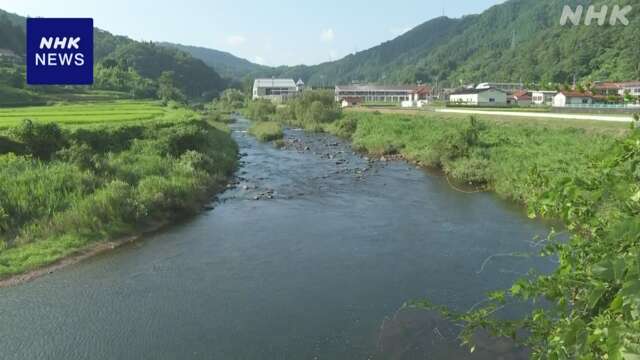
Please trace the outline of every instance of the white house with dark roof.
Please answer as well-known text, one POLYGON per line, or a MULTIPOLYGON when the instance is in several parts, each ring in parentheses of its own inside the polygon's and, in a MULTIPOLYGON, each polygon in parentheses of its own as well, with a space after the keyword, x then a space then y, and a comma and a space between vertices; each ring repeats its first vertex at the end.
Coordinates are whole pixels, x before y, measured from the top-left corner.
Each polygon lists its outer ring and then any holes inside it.
POLYGON ((553 91, 535 90, 537 91, 532 91, 532 103, 535 105, 552 105, 553 103, 554 98, 557 93, 557 91, 553 91))
POLYGON ((449 95, 449 103, 461 105, 478 106, 507 106, 507 93, 501 90, 493 88, 481 89, 474 88, 476 89, 466 89, 458 90, 449 95))
POLYGON ((299 91, 296 82, 292 79, 280 79, 272 78, 266 79, 255 79, 253 87, 253 99, 266 99, 278 102, 286 101, 287 99, 296 95, 299 91))
POLYGON ((594 100, 593 96, 588 93, 583 93, 575 91, 559 91, 555 96, 553 102, 553 107, 579 106, 584 106, 593 104, 594 100))

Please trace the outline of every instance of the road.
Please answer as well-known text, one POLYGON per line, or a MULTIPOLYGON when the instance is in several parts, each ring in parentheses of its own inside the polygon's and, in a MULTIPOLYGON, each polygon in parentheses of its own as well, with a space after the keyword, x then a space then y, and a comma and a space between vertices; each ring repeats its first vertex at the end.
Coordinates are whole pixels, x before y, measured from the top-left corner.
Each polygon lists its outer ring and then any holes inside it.
POLYGON ((568 114, 554 113, 532 112, 502 111, 469 110, 461 109, 435 109, 436 112, 449 113, 475 114, 482 115, 493 115, 500 116, 536 118, 568 119, 577 120, 592 120, 597 121, 620 122, 629 122, 634 119, 630 116, 619 116, 597 115, 568 114))

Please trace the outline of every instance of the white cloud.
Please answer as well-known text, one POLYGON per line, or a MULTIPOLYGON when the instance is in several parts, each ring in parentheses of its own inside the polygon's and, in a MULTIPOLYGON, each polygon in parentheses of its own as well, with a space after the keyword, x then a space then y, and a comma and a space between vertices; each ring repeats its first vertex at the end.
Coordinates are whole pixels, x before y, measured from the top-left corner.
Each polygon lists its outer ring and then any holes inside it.
POLYGON ((230 35, 232 36, 228 36, 226 40, 229 45, 234 46, 238 46, 243 44, 246 42, 246 38, 244 36, 238 35, 230 35))
POLYGON ((329 42, 333 41, 335 37, 335 33, 333 29, 331 28, 329 28, 321 31, 320 37, 321 41, 325 42, 329 42))
POLYGON ((329 57, 331 61, 336 60, 338 56, 337 51, 333 49, 329 51, 329 57))
POLYGON ((390 28, 389 31, 393 36, 399 36, 407 32, 412 29, 409 27, 398 27, 394 28, 390 28))
POLYGON ((259 56, 255 56, 253 62, 260 65, 265 65, 266 63, 265 59, 263 57, 259 56))

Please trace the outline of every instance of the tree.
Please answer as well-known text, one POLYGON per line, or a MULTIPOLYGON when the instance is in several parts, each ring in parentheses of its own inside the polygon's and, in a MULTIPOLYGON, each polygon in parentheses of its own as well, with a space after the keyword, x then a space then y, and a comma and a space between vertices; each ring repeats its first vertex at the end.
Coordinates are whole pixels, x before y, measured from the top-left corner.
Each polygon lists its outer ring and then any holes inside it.
POLYGON ((157 97, 166 102, 171 101, 186 102, 186 97, 180 90, 176 88, 175 83, 175 73, 172 71, 163 71, 160 76, 158 80, 158 84, 157 97))

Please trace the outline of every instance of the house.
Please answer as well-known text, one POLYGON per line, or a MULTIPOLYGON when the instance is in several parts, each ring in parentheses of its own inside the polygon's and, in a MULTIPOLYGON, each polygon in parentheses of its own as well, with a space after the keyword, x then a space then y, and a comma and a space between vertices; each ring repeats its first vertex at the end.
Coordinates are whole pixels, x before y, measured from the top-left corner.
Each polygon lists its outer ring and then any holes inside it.
POLYGON ((507 103, 507 95, 505 92, 495 88, 481 89, 464 89, 456 91, 449 96, 449 103, 463 105, 480 106, 505 106, 507 103))
POLYGON ((507 98, 507 103, 513 105, 526 106, 530 106, 532 102, 532 98, 530 93, 528 91, 524 90, 518 90, 510 94, 507 98))
POLYGON ((623 82, 596 82, 593 87, 594 92, 599 95, 606 96, 626 96, 624 95, 640 96, 640 81, 627 81, 623 82))
POLYGON ((346 97, 359 97, 368 102, 391 102, 400 103, 409 100, 414 96, 414 92, 418 87, 414 85, 388 85, 356 84, 354 85, 341 85, 335 86, 335 93, 336 101, 339 102, 346 97))
POLYGON ((351 107, 359 105, 363 103, 363 99, 359 97, 344 97, 341 101, 341 106, 342 108, 351 107))
POLYGON ((401 102, 401 107, 422 107, 428 104, 432 100, 433 96, 432 91, 433 91, 431 87, 424 85, 422 85, 417 87, 409 93, 409 100, 405 100, 401 102))
POLYGON ((553 103, 553 107, 579 106, 589 105, 593 104, 593 96, 589 93, 583 93, 575 91, 560 91, 554 96, 553 103))
POLYGON ((293 79, 278 79, 272 78, 270 79, 255 79, 253 87, 253 99, 266 99, 278 102, 283 102, 297 94, 299 90, 293 79))
POLYGON ((299 79, 296 83, 296 87, 298 91, 299 92, 300 92, 304 91, 305 85, 305 83, 301 80, 303 79, 299 79))
POLYGON ((640 96, 640 81, 628 81, 630 82, 625 82, 620 84, 621 89, 620 90, 619 94, 623 96, 628 94, 636 97, 640 96))
POLYGON ((531 102, 535 105, 551 105, 553 104, 553 100, 555 96, 557 93, 557 91, 545 91, 540 90, 536 91, 532 91, 531 94, 531 98, 532 98, 531 102))

